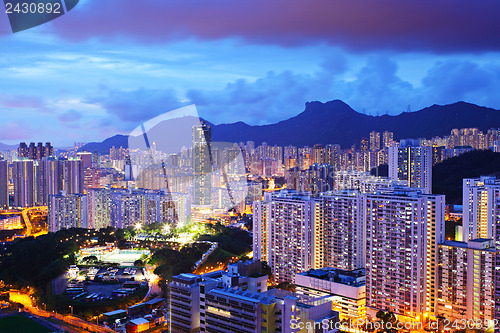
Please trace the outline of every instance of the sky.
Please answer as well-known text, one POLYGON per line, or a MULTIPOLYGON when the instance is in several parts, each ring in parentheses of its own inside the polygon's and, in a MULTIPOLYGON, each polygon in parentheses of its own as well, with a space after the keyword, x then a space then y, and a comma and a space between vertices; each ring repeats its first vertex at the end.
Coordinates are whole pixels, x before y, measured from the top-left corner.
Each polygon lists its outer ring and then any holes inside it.
POLYGON ((495 0, 423 0, 417 1, 385 0, 81 0, 73 10, 51 22, 22 32, 12 33, 2 4, 0 15, 0 143, 17 144, 21 141, 50 141, 56 146, 69 146, 76 142, 100 141, 115 134, 127 134, 146 120, 182 106, 195 104, 201 117, 215 124, 243 121, 253 125, 274 123, 294 116, 303 111, 306 102, 341 99, 357 111, 375 115, 390 114, 395 115, 408 110, 415 111, 430 105, 465 101, 500 110, 500 19, 500 2, 495 0))

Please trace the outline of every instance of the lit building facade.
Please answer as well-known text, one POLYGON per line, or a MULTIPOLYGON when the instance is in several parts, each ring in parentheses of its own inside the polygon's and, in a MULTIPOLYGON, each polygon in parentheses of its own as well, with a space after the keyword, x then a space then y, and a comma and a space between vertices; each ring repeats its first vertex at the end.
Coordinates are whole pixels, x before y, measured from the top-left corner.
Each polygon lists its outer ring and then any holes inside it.
POLYGON ((438 286, 437 305, 436 314, 441 315, 451 321, 467 320, 468 322, 480 320, 482 328, 491 323, 495 316, 495 292, 494 285, 495 263, 495 249, 493 239, 475 239, 467 242, 447 241, 439 245, 438 286))
POLYGON ((192 158, 193 174, 194 178, 193 183, 193 205, 200 206, 209 206, 211 203, 211 186, 212 182, 211 175, 212 169, 211 146, 211 127, 206 124, 204 124, 197 126, 193 126, 192 131, 192 158))
POLYGON ((494 234, 495 215, 496 207, 496 201, 500 194, 500 181, 493 177, 479 177, 481 178, 463 179, 463 196, 462 201, 463 205, 462 240, 466 242, 471 239, 482 238, 493 238, 494 234))
MULTIPOLYGON (((363 215, 365 200, 365 195, 355 190, 345 190, 336 192, 328 192, 320 194, 322 215, 323 220, 318 222, 315 230, 324 229, 315 233, 324 236, 319 241, 318 247, 324 247, 324 257, 318 257, 318 265, 322 264, 327 267, 332 267, 345 270, 352 270, 364 267, 364 251, 365 235, 363 215)), ((318 253, 317 257, 321 255, 318 253)))
POLYGON ((444 231, 444 195, 426 195, 418 191, 410 189, 394 189, 396 190, 367 195, 366 206, 366 304, 368 314, 373 317, 377 310, 388 310, 404 318, 419 318, 434 307, 436 286, 434 275, 437 253, 437 245, 442 239, 444 231))
POLYGON ((263 201, 254 201, 254 224, 255 228, 254 235, 254 257, 268 263, 272 270, 272 276, 276 283, 287 282, 293 282, 296 273, 314 268, 323 261, 318 258, 317 253, 323 253, 322 239, 324 235, 316 235, 318 231, 322 232, 323 228, 314 222, 322 220, 320 205, 320 201, 307 192, 298 192, 285 190, 275 193, 265 193, 263 201))
POLYGON ((87 207, 87 196, 80 194, 66 194, 65 192, 61 192, 61 194, 53 195, 49 195, 48 214, 48 221, 49 231, 54 232, 67 228, 88 228, 87 207))
POLYGON ((396 180, 406 180, 409 187, 421 188, 423 192, 428 194, 432 193, 432 147, 420 146, 419 140, 405 139, 407 140, 401 140, 400 147, 389 147, 388 163, 389 171, 389 178, 396 180))

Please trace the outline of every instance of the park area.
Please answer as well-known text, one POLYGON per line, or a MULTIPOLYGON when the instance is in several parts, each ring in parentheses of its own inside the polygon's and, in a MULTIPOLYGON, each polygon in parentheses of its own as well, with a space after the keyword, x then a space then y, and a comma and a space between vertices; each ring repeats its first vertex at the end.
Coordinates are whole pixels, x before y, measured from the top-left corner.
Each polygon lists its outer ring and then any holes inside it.
POLYGON ((0 333, 10 333, 14 332, 19 333, 41 333, 52 332, 52 330, 40 324, 33 320, 22 315, 14 315, 0 318, 0 333))

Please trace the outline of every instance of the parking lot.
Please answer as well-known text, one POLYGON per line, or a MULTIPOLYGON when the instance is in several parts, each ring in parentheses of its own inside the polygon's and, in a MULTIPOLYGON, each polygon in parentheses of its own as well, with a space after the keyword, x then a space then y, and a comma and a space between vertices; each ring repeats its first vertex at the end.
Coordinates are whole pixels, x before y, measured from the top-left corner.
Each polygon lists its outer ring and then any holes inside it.
POLYGON ((128 267, 124 268, 83 268, 72 274, 73 278, 69 278, 66 283, 66 295, 76 302, 81 301, 92 302, 112 299, 122 297, 131 294, 141 285, 140 283, 146 281, 146 277, 143 272, 143 268, 135 268, 128 267))

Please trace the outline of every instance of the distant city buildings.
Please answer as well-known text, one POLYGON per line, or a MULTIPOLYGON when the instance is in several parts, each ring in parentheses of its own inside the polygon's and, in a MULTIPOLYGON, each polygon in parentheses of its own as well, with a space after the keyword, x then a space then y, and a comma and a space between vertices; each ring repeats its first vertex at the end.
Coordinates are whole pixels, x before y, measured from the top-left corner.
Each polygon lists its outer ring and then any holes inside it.
POLYGON ((388 161, 389 173, 389 178, 395 180, 404 180, 408 182, 408 186, 412 187, 421 188, 423 192, 428 194, 432 193, 432 148, 430 147, 421 146, 418 140, 405 139, 407 140, 401 140, 400 146, 389 147, 388 161))
POLYGON ((174 227, 178 224, 182 224, 186 222, 190 212, 190 199, 186 194, 172 193, 168 194, 161 190, 127 189, 89 189, 87 192, 88 198, 89 226, 97 229, 111 226, 117 228, 124 228, 129 226, 144 225, 157 222, 166 223, 174 227))
POLYGON ((34 142, 29 143, 29 147, 25 142, 21 142, 18 149, 18 158, 27 158, 35 160, 40 160, 44 157, 54 156, 54 149, 48 141, 45 146, 40 141, 36 146, 34 142))
POLYGON ((193 173, 193 205, 200 206, 210 206, 211 202, 211 187, 212 181, 211 177, 212 167, 211 144, 211 130, 210 126, 206 124, 204 124, 197 126, 193 126, 192 130, 193 168, 194 172, 193 173))
POLYGON ((84 189, 84 174, 81 160, 73 158, 67 159, 44 158, 40 161, 36 161, 27 159, 16 160, 13 162, 14 206, 19 207, 24 207, 36 205, 47 205, 49 195, 58 194, 60 190, 72 194, 78 193, 82 194, 84 189))

